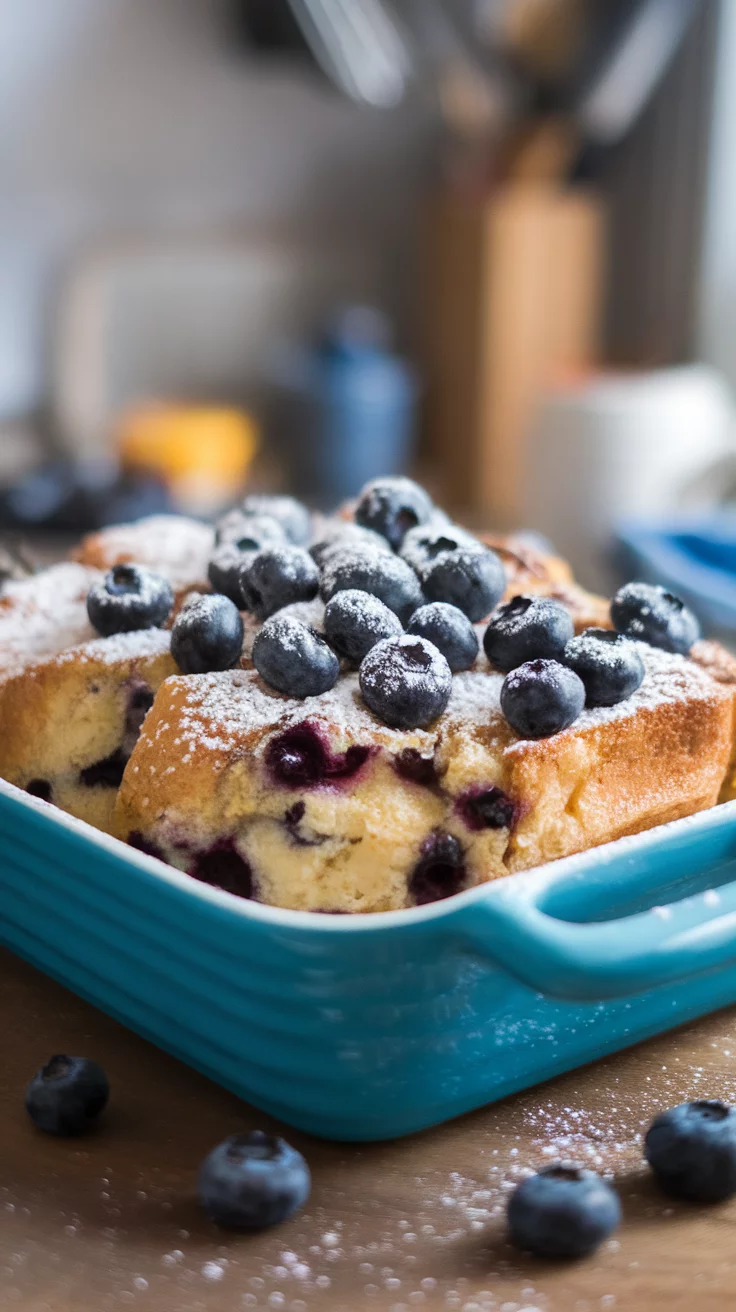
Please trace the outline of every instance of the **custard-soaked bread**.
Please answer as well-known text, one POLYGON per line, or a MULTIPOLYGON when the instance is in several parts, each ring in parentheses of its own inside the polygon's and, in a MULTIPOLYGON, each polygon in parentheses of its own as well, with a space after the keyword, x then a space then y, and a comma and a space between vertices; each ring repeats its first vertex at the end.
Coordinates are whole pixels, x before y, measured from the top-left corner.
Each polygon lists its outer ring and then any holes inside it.
POLYGON ((189 590, 207 588, 207 571, 214 544, 214 529, 210 526, 188 517, 172 515, 149 516, 134 523, 112 526, 85 537, 73 553, 76 561, 106 571, 118 564, 133 563, 145 565, 170 582, 178 602, 189 590))
POLYGON ((209 883, 283 907, 350 912, 387 910, 425 903, 510 872, 520 870, 707 808, 716 802, 730 754, 732 695, 686 659, 637 643, 647 673, 637 693, 612 708, 584 710, 572 728, 540 741, 519 739, 499 711, 501 679, 480 657, 474 670, 455 676, 448 708, 429 729, 405 731, 388 728, 368 710, 360 696, 357 675, 344 676, 329 693, 297 702, 270 690, 253 669, 167 680, 160 690, 127 767, 117 805, 117 831, 130 842, 209 883))
POLYGON ((100 639, 88 621, 86 599, 90 586, 102 578, 100 571, 71 562, 53 567, 26 580, 7 584, 0 601, 0 776, 104 830, 109 830, 116 793, 141 723, 162 680, 177 670, 170 654, 170 634, 154 628, 100 639))

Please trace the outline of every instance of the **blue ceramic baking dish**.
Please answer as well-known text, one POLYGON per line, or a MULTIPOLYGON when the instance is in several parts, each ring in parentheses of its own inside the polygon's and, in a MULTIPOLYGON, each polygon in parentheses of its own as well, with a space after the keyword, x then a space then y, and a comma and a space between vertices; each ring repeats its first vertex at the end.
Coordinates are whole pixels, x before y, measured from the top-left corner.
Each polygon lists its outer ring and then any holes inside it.
POLYGON ((418 1131, 736 1000, 736 803, 519 875, 497 881, 425 908, 353 918, 283 911, 248 902, 206 887, 0 782, 0 937, 7 946, 118 1019, 251 1102, 295 1126, 324 1137, 347 1140, 383 1139, 418 1131))

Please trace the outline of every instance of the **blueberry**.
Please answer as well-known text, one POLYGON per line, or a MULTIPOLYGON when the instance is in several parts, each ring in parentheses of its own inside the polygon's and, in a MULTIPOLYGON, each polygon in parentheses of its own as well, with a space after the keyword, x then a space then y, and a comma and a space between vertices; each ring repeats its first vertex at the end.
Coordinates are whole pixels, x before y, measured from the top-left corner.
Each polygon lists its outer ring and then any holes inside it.
POLYGON ((391 549, 385 538, 373 531, 349 521, 335 519, 324 522, 319 538, 308 548, 319 569, 322 569, 329 557, 345 548, 372 548, 391 554, 391 549))
POLYGON ((322 694, 333 687, 339 675, 339 660, 325 641, 315 630, 289 614, 277 614, 265 622, 255 638, 252 655, 255 668, 266 683, 285 695, 301 699, 322 694))
POLYGON ((56 1054, 37 1073, 27 1087, 25 1101, 26 1110, 36 1126, 47 1133, 62 1136, 78 1135, 89 1129, 107 1104, 109 1093, 109 1084, 104 1071, 98 1064, 85 1058, 56 1054))
POLYGON ((523 738, 537 739, 550 736, 570 727, 582 712, 585 702, 585 687, 578 674, 554 660, 539 659, 527 662, 508 673, 501 688, 500 701, 502 711, 509 724, 523 738))
POLYGON ((208 579, 214 592, 224 595, 240 609, 244 605, 240 585, 240 573, 248 561, 253 557, 254 551, 242 551, 236 542, 224 542, 215 548, 208 566, 208 579))
POLYGON ((617 1193, 594 1172, 572 1165, 560 1164, 547 1167, 537 1174, 523 1180, 516 1188, 509 1201, 507 1215, 511 1241, 518 1248, 544 1258, 580 1258, 592 1252, 620 1225, 621 1205, 617 1193))
POLYGON ((403 631, 401 623, 396 614, 377 597, 369 593, 353 589, 349 589, 335 594, 326 605, 324 616, 324 628, 326 637, 335 651, 353 665, 358 666, 371 648, 382 639, 400 636, 403 631))
POLYGON ((358 524, 381 534, 395 550, 399 548, 406 533, 411 529, 430 520, 434 507, 428 495, 419 485, 405 477, 386 477, 369 482, 361 491, 355 510, 355 519, 358 524))
POLYGON ((238 663, 242 650, 244 629, 242 618, 235 604, 225 596, 193 594, 180 611, 173 626, 171 637, 171 653, 182 674, 192 674, 229 669, 238 663))
POLYGON ((639 582, 630 582, 618 590, 611 602, 611 618, 617 631, 631 638, 639 639, 651 645, 672 653, 687 655, 700 635, 699 624, 694 615, 680 599, 660 586, 639 582))
POLYGON ((253 874, 249 864, 235 848, 231 839, 215 845, 211 848, 197 854, 193 867, 188 872, 193 878, 210 886, 219 888, 242 898, 249 899, 253 897, 254 885, 253 874))
POLYGON ((408 891, 415 905, 425 905, 453 895, 462 890, 467 878, 463 849, 456 837, 438 830, 423 843, 420 857, 409 878, 408 891))
POLYGON ((234 543, 241 552, 257 551, 270 544, 287 541, 282 525, 272 516, 261 514, 248 514, 237 508, 226 513, 216 524, 215 537, 215 544, 234 543))
POLYGON ((246 557, 240 573, 240 587, 245 608, 261 619, 266 619, 287 605, 313 599, 317 594, 319 587, 319 573, 313 560, 305 548, 286 544, 267 547, 251 556, 246 557))
POLYGON ((420 575, 422 586, 428 600, 447 602, 457 607, 474 623, 484 618, 496 605, 503 594, 506 584, 505 570, 498 556, 479 542, 440 552, 420 575))
POLYGON ((323 600, 327 602, 340 591, 355 590, 371 593, 397 614, 404 623, 423 600, 420 584, 413 570, 401 559, 384 551, 372 549, 359 549, 355 547, 329 555, 322 571, 320 589, 323 600))
POLYGON ((173 592, 167 580, 143 566, 128 564, 120 564, 113 567, 105 576, 104 580, 93 584, 87 595, 87 611, 91 624, 102 636, 160 626, 166 621, 173 605, 173 592))
POLYGON ((267 495, 249 494, 242 503, 242 508, 246 515, 267 516, 277 521, 287 539, 297 545, 302 545, 309 541, 312 529, 312 522, 310 513, 304 505, 292 497, 284 495, 267 495))
POLYGON ((385 639, 376 644, 364 659, 360 667, 359 678, 361 691, 366 704, 383 722, 392 727, 405 729, 424 728, 435 720, 447 707, 452 688, 452 674, 446 659, 438 649, 424 638, 405 635, 401 637, 385 639))
POLYGON ((588 628, 583 634, 571 638, 565 647, 562 661, 582 679, 586 690, 586 705, 591 706, 611 706, 629 698, 641 685, 645 673, 644 664, 634 644, 627 638, 611 630, 588 628))
POLYGON ((479 831, 485 829, 501 829, 510 827, 515 820, 516 808, 511 798, 495 785, 486 786, 480 785, 472 788, 459 798, 455 807, 470 830, 479 831))
POLYGON ((433 602, 416 609, 407 626, 407 632, 427 639, 441 651, 453 672, 469 669, 478 655, 479 645, 476 632, 466 615, 456 607, 444 602, 433 602))
POLYGON ((409 530, 403 540, 400 551, 401 557, 413 568, 420 578, 440 554, 463 547, 479 550, 483 547, 478 539, 461 527, 441 520, 435 510, 430 521, 413 529, 409 530))
POLYGON ((283 1222, 304 1206, 310 1194, 311 1180, 309 1169, 303 1156, 282 1139, 259 1131, 230 1136, 211 1151, 200 1166, 197 1182, 197 1196, 202 1207, 217 1224, 228 1229, 243 1230, 260 1229, 283 1222))
POLYGON ((368 746, 354 744, 341 753, 333 753, 313 725, 306 721, 289 728, 269 741, 265 754, 265 761, 270 774, 279 786, 302 789, 326 783, 335 782, 349 778, 358 773, 369 758, 371 750, 368 746))
POLYGON ((567 642, 574 636, 574 625, 570 613, 561 603, 549 598, 519 595, 499 606, 490 620, 483 639, 485 652, 490 662, 503 672, 508 672, 527 661, 539 658, 561 660, 567 642))
POLYGON ((714 1100, 700 1100, 677 1106, 660 1114, 651 1124, 645 1138, 645 1156, 662 1188, 672 1196, 706 1202, 716 1202, 733 1196, 736 1192, 736 1109, 714 1100))

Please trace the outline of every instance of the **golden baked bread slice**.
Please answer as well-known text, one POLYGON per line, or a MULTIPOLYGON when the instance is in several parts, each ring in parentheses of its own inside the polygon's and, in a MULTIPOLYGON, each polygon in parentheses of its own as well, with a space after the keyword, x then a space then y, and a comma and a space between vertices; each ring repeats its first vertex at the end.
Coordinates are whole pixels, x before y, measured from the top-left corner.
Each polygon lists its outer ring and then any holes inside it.
POLYGON ((161 687, 125 772, 115 814, 120 836, 205 881, 282 907, 349 912, 387 910, 419 904, 710 807, 716 802, 729 759, 732 722, 732 693, 686 659, 638 644, 647 674, 638 692, 615 708, 584 711, 573 727, 541 742, 520 739, 503 719, 498 702, 502 678, 480 657, 475 670, 455 676, 450 704, 431 729, 406 732, 387 728, 364 706, 355 675, 345 676, 324 696, 295 702, 268 689, 253 669, 167 680, 161 687))
POLYGON ((100 639, 87 618, 86 599, 90 585, 101 577, 100 571, 74 563, 62 563, 22 581, 7 583, 0 599, 0 776, 103 830, 109 830, 116 793, 141 723, 162 680, 177 670, 170 654, 170 634, 156 628, 100 639))

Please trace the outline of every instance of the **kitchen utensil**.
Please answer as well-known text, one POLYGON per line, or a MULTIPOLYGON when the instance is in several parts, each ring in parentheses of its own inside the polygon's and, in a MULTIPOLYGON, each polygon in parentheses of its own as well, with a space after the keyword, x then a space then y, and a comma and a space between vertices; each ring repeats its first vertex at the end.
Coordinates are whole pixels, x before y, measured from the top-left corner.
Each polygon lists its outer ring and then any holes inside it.
POLYGON ((293 15, 309 44, 315 59, 335 84, 354 101, 376 108, 392 108, 401 101, 405 93, 412 63, 408 42, 395 17, 380 0, 289 0, 293 15))
POLYGON ((206 886, 84 825, 5 783, 0 783, 0 941, 119 1020, 271 1114, 326 1139, 382 1140, 422 1129, 736 1001, 736 802, 523 874, 486 884, 443 902, 403 912, 344 917, 276 910, 206 886))

